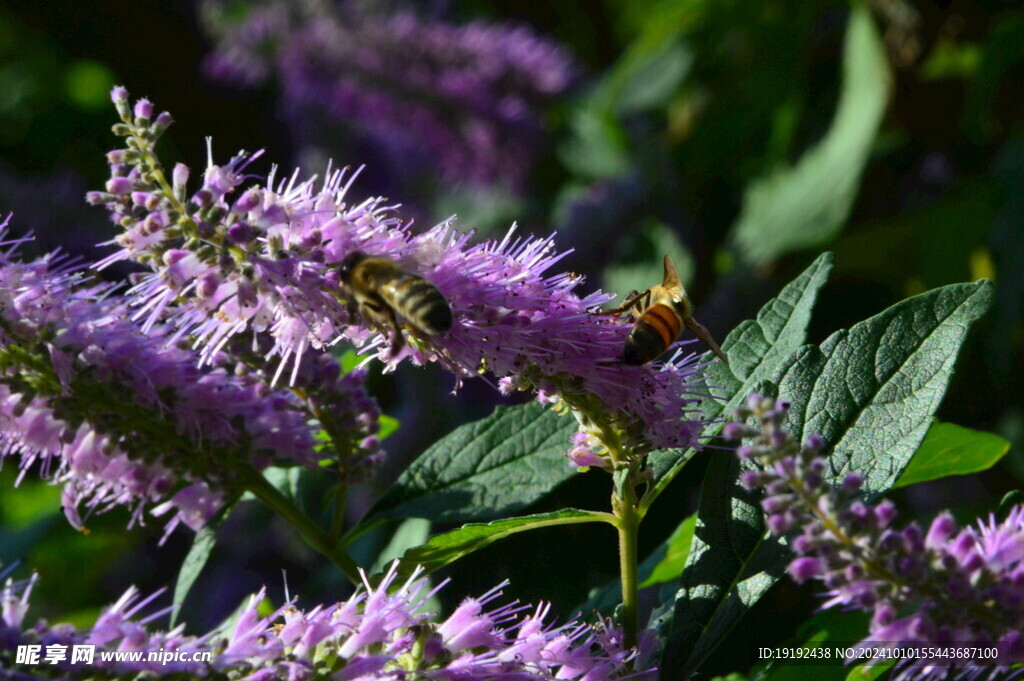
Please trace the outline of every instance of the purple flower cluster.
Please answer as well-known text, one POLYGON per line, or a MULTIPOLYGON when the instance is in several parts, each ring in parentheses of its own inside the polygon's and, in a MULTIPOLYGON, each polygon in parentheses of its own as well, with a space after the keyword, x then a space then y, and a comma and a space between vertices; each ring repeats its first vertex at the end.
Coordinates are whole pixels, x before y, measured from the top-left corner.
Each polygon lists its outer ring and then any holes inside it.
POLYGON ((445 681, 561 679, 595 681, 634 677, 646 672, 635 649, 624 649, 621 632, 606 621, 593 626, 572 621, 557 626, 548 617, 549 606, 494 605, 503 584, 479 598, 468 598, 444 621, 421 610, 434 591, 418 571, 403 583, 398 581, 394 565, 377 586, 366 585, 346 601, 302 611, 290 603, 265 618, 257 612, 266 592, 253 596, 227 630, 197 638, 182 636, 182 626, 170 632, 149 633, 144 623, 166 613, 158 611, 139 622, 131 619, 154 598, 141 600, 132 588, 85 633, 69 625, 23 626, 32 582, 16 585, 9 581, 0 594, 0 659, 6 669, 19 669, 8 660, 18 645, 97 645, 93 665, 41 664, 24 669, 40 678, 70 678, 93 675, 101 670, 116 678, 133 678, 139 671, 159 676, 183 673, 199 676, 242 678, 252 681, 287 679, 298 681, 316 678, 381 680, 426 679, 445 681), (102 651, 180 651, 179 659, 166 663, 159 661, 114 662, 101 660, 102 651), (193 652, 211 652, 211 660, 203 661, 193 657, 193 652))
MULTIPOLYGON (((304 406, 306 411, 330 440, 330 450, 324 458, 337 458, 341 476, 345 482, 355 484, 365 482, 386 456, 378 438, 381 414, 378 403, 366 390, 365 383, 369 375, 365 368, 356 368, 344 374, 340 363, 328 353, 305 353, 292 376, 292 391, 304 406)), ((230 344, 225 356, 239 360, 234 373, 239 376, 256 375, 264 384, 270 384, 273 379, 263 359, 273 342, 268 334, 258 334, 250 340, 239 340, 230 344)))
POLYGON ((166 319, 176 327, 175 338, 193 337, 207 362, 239 334, 267 334, 273 341, 265 357, 279 357, 278 374, 286 373, 293 381, 305 353, 347 339, 392 367, 406 356, 416 363, 435 360, 461 378, 489 372, 500 379, 502 390, 534 389, 544 401, 559 401, 575 412, 584 431, 595 435, 616 467, 628 456, 666 447, 696 446, 702 426, 696 416, 702 398, 697 357, 678 353, 668 362, 629 367, 620 360, 631 321, 595 314, 612 296, 597 292, 581 298, 574 293, 582 278, 571 273, 544 276, 564 254, 553 251, 552 238, 516 238, 511 231, 502 241, 476 243, 446 222, 416 236, 394 216, 381 198, 353 202, 346 197, 353 177, 331 171, 319 188, 314 177, 300 182, 297 176, 243 189, 245 167, 254 157, 239 156, 223 167, 209 161, 200 190, 187 192, 188 168, 177 166, 168 184, 152 149, 171 118, 165 113, 153 119, 152 105, 142 99, 132 108, 122 87, 112 93, 123 122, 114 129, 126 139, 126 147, 109 153, 112 175, 104 192, 90 192, 89 201, 108 206, 113 220, 127 230, 115 240, 121 248, 103 263, 133 259, 153 268, 132 291, 147 328, 166 319), (449 332, 431 336, 406 323, 409 342, 396 354, 387 346, 392 331, 359 316, 356 293, 341 283, 338 264, 355 251, 384 258, 435 286, 449 304, 455 320, 449 332))
POLYGON ((976 527, 959 528, 948 512, 938 516, 926 532, 914 522, 901 529, 894 526, 897 510, 888 499, 872 505, 856 498, 864 479, 857 473, 848 474, 837 487, 826 482, 827 461, 818 455, 825 445, 821 436, 813 435, 800 447, 783 428, 789 405, 754 395, 735 414, 738 421, 726 425, 725 436, 732 439, 751 438, 736 451, 740 459, 757 461, 762 467, 744 472, 741 482, 747 489, 764 489, 763 507, 772 533, 791 536, 791 548, 800 556, 790 563, 789 572, 796 581, 821 580, 829 590, 825 607, 841 606, 872 613, 870 632, 863 644, 877 645, 932 644, 937 646, 998 648, 998 658, 981 660, 976 657, 912 660, 898 668, 897 679, 976 678, 1006 670, 1008 663, 1024 659, 1024 506, 1013 509, 1002 523, 992 518, 976 527), (758 426, 745 425, 750 417, 757 419, 758 426))
POLYGON ((358 3, 293 3, 271 0, 252 5, 243 16, 218 2, 206 2, 203 14, 217 44, 205 67, 215 79, 252 87, 274 76, 281 87, 283 102, 299 137, 319 120, 352 127, 389 152, 397 165, 406 165, 411 158, 425 158, 448 179, 484 184, 502 182, 514 187, 522 185, 545 136, 540 107, 568 89, 575 77, 573 61, 564 49, 521 25, 473 22, 461 26, 424 18, 409 10, 384 15, 358 3))
POLYGON ((231 466, 237 462, 263 469, 279 460, 315 468, 323 456, 316 451, 306 414, 297 399, 287 391, 273 391, 254 377, 235 376, 221 367, 200 370, 196 354, 168 342, 166 327, 155 327, 147 337, 130 320, 126 303, 107 286, 84 287, 74 268, 56 256, 20 264, 9 252, 0 257, 0 456, 20 454, 23 472, 38 466, 40 473, 63 485, 63 506, 73 526, 82 528, 81 506, 94 513, 120 504, 132 509, 132 523, 141 522, 147 507, 156 515, 175 512, 167 527, 168 533, 180 522, 198 530, 237 489, 231 466))
POLYGON ((27 627, 25 620, 29 607, 29 597, 38 577, 34 574, 30 580, 15 583, 10 577, 0 591, 0 669, 12 675, 2 677, 25 681, 34 681, 44 679, 95 678, 98 672, 103 672, 103 678, 137 678, 140 671, 154 675, 192 674, 206 676, 211 665, 196 660, 210 649, 207 638, 183 635, 184 624, 168 632, 149 632, 145 625, 150 621, 166 614, 167 610, 153 613, 139 620, 135 619, 161 592, 142 599, 134 587, 127 590, 117 602, 105 609, 88 631, 80 631, 71 624, 51 624, 43 619, 27 627), (16 652, 19 646, 33 647, 39 661, 33 665, 17 664, 16 652), (127 654, 118 659, 103 660, 102 652, 130 653, 134 651, 144 652, 140 660, 130 660, 127 654), (91 663, 85 657, 73 662, 76 648, 93 646, 91 663), (148 659, 148 653, 156 653, 156 660, 148 659), (45 660, 48 654, 53 662, 45 660), (164 652, 176 654, 164 656, 164 652))

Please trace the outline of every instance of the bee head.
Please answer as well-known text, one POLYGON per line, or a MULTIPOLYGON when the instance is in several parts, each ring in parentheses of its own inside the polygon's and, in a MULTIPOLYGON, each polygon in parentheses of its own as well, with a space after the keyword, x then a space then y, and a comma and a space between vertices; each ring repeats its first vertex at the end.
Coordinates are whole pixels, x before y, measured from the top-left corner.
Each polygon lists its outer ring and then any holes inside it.
POLYGON ((339 276, 342 282, 347 284, 350 280, 352 271, 360 262, 366 258, 365 254, 358 251, 354 251, 345 257, 338 266, 339 276))

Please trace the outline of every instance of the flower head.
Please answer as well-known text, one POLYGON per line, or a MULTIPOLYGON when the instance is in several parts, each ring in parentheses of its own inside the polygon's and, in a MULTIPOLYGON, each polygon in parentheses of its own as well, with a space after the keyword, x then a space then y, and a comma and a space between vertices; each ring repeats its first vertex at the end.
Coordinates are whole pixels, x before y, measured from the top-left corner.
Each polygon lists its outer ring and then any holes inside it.
POLYGON ((513 603, 491 607, 501 593, 500 586, 477 599, 469 599, 445 620, 422 610, 426 601, 434 592, 419 569, 402 582, 393 565, 376 587, 367 583, 346 601, 304 610, 289 602, 265 618, 257 613, 266 591, 254 595, 227 630, 198 637, 183 636, 181 626, 169 632, 152 632, 145 625, 166 612, 161 611, 136 619, 158 594, 143 599, 131 588, 116 604, 105 610, 93 627, 84 633, 69 625, 50 625, 43 621, 30 628, 23 624, 32 582, 16 584, 10 581, 0 593, 0 606, 5 614, 0 623, 0 664, 18 669, 11 662, 16 646, 59 640, 66 645, 91 644, 98 650, 93 665, 37 665, 29 668, 43 678, 75 678, 103 671, 118 678, 144 672, 156 677, 175 674, 254 679, 300 679, 317 678, 387 680, 418 678, 440 680, 459 679, 583 679, 599 681, 631 677, 646 671, 634 650, 623 648, 621 631, 605 621, 593 627, 573 621, 558 625, 548 617, 549 605, 530 608, 513 603), (100 652, 117 650, 146 652, 136 661, 101 660, 100 652), (149 659, 148 652, 173 651, 180 653, 172 662, 149 659))
POLYGON ((433 167, 447 178, 480 184, 503 183, 515 186, 522 185, 544 138, 540 106, 567 90, 575 76, 575 64, 564 48, 521 25, 474 22, 460 26, 419 16, 411 10, 388 14, 354 3, 290 3, 273 0, 253 4, 244 15, 224 10, 221 2, 205 2, 205 23, 217 42, 205 65, 215 79, 251 87, 273 77, 282 88, 282 102, 300 141, 307 145, 331 138, 325 128, 343 125, 380 147, 404 175, 410 166, 433 167))
POLYGON ((133 290, 146 329, 164 319, 177 328, 174 338, 194 337, 206 362, 240 334, 266 334, 273 340, 265 356, 279 358, 279 375, 290 367, 293 378, 305 353, 346 339, 393 367, 402 359, 438 362, 461 378, 488 372, 502 380, 503 389, 534 389, 546 401, 558 401, 575 412, 583 431, 596 436, 607 449, 613 466, 621 465, 628 452, 641 455, 655 448, 695 446, 701 431, 698 406, 704 395, 696 356, 678 353, 667 362, 628 367, 621 358, 632 321, 598 314, 600 306, 613 297, 599 292, 580 297, 574 292, 583 278, 570 273, 545 274, 565 254, 554 251, 552 238, 516 237, 511 230, 502 241, 474 243, 472 236, 454 231, 450 220, 418 235, 397 219, 382 198, 353 202, 348 195, 354 176, 331 171, 322 185, 311 179, 268 180, 243 190, 245 168, 255 157, 238 156, 223 167, 209 161, 202 187, 187 199, 184 185, 168 186, 153 152, 154 127, 127 114, 120 129, 129 145, 111 166, 113 178, 130 183, 127 193, 93 192, 89 200, 107 205, 114 220, 127 230, 115 241, 121 248, 104 262, 133 259, 152 267, 133 290), (450 330, 433 334, 411 322, 401 292, 420 279, 441 294, 454 315, 450 330), (355 252, 384 259, 393 289, 361 291, 345 286, 339 268, 355 252), (409 335, 400 352, 395 337, 409 335))
POLYGON ((768 527, 776 534, 790 535, 792 548, 799 556, 789 564, 789 573, 796 581, 821 580, 829 589, 824 607, 840 606, 872 613, 869 636, 861 643, 865 646, 927 644, 949 647, 985 647, 998 649, 997 659, 980 659, 974 655, 909 660, 898 667, 898 680, 993 677, 1024 658, 1024 640, 1019 633, 1024 625, 1024 506, 1013 509, 1001 523, 993 517, 975 527, 959 528, 949 513, 937 516, 926 532, 914 523, 897 529, 895 505, 886 500, 871 504, 857 498, 864 477, 852 472, 836 485, 825 480, 826 462, 820 455, 825 443, 821 437, 813 434, 800 447, 782 427, 790 405, 754 395, 735 413, 738 420, 728 430, 729 436, 749 439, 737 452, 743 459, 757 461, 762 468, 745 472, 742 482, 746 487, 766 490, 761 506, 768 515, 768 527), (754 416, 757 427, 743 423, 754 416))
POLYGON ((168 632, 149 632, 146 627, 147 622, 166 614, 167 610, 158 611, 137 619, 161 592, 143 598, 134 586, 127 590, 117 602, 105 609, 90 629, 82 631, 69 624, 52 624, 42 619, 30 626, 26 626, 25 619, 29 606, 28 600, 37 577, 34 573, 28 581, 16 582, 9 578, 0 592, 0 608, 5 613, 0 622, 0 668, 13 671, 15 679, 47 679, 92 678, 100 671, 107 678, 136 678, 141 671, 151 676, 189 675, 206 676, 213 667, 202 659, 213 660, 206 637, 185 636, 183 632, 184 624, 168 632), (43 661, 27 667, 15 661, 15 652, 19 646, 37 646, 40 658, 54 648, 61 653, 53 663, 43 661), (72 658, 74 648, 92 649, 93 657, 88 665, 72 658), (122 655, 105 657, 100 653, 114 651, 125 653, 139 651, 139 656, 122 655))
POLYGON ((157 325, 146 336, 130 321, 125 301, 107 286, 88 286, 73 266, 55 256, 21 264, 8 251, 0 259, 0 455, 20 455, 23 471, 37 465, 42 473, 63 486, 64 512, 75 527, 83 527, 82 506, 91 513, 122 504, 132 509, 132 523, 141 522, 146 508, 158 515, 174 511, 167 531, 182 522, 197 530, 239 489, 232 466, 241 463, 261 470, 278 461, 317 468, 320 460, 303 407, 289 391, 271 391, 257 375, 239 376, 221 366, 199 368, 197 354, 168 340, 169 328, 157 325))

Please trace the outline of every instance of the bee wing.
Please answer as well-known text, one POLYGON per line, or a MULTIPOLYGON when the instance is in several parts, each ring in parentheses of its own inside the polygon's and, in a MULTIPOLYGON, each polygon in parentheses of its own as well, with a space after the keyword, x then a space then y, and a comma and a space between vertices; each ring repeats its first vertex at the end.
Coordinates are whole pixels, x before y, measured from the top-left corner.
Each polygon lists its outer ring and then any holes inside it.
POLYGON ((682 284, 676 268, 673 262, 669 256, 665 254, 664 259, 664 274, 662 286, 668 289, 677 288, 683 289, 682 284))

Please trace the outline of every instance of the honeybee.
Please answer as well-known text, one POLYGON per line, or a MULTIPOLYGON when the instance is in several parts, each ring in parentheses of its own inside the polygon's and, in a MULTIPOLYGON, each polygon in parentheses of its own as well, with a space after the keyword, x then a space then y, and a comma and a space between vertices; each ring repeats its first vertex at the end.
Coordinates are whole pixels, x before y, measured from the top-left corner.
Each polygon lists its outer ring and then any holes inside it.
POLYGON ((722 361, 727 363, 726 357, 707 329, 692 317, 692 308, 673 262, 667 254, 664 258, 664 274, 662 284, 641 292, 634 291, 619 308, 606 314, 618 314, 629 310, 636 321, 626 340, 622 361, 628 365, 641 365, 656 359, 678 338, 684 326, 713 351, 722 361))
POLYGON ((436 287, 421 277, 403 269, 391 259, 380 256, 372 256, 356 251, 345 257, 339 265, 339 279, 351 293, 361 315, 384 332, 391 334, 391 354, 395 354, 404 346, 404 339, 398 317, 404 318, 413 333, 420 333, 427 336, 441 335, 451 329, 453 322, 452 311, 447 301, 436 287))

